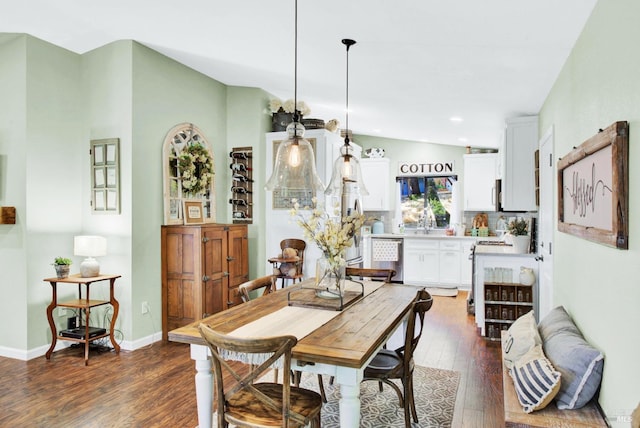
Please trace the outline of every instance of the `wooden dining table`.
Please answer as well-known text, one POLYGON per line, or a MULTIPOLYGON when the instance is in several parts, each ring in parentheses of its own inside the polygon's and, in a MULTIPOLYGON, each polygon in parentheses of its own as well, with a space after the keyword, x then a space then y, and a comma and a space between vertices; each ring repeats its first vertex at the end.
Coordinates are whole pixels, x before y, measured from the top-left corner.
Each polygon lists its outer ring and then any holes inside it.
MULTIPOLYGON (((417 291, 416 287, 397 284, 383 284, 379 282, 364 281, 364 295, 342 310, 324 314, 315 311, 327 311, 328 309, 301 306, 296 308, 296 322, 283 323, 297 326, 306 319, 319 318, 324 320, 301 337, 292 351, 292 369, 301 371, 333 376, 340 389, 341 396, 339 404, 340 426, 344 428, 358 428, 360 419, 360 386, 365 368, 407 316, 417 291)), ((212 427, 213 394, 212 364, 209 350, 199 332, 198 325, 202 322, 220 333, 229 334, 248 325, 264 325, 270 318, 291 306, 290 294, 304 287, 309 287, 315 282, 311 279, 231 308, 169 332, 167 337, 171 341, 190 344, 191 359, 195 360, 196 373, 195 378, 199 428, 212 427)), ((272 336, 291 333, 274 328, 272 336)), ((268 325, 265 331, 271 331, 268 325)))

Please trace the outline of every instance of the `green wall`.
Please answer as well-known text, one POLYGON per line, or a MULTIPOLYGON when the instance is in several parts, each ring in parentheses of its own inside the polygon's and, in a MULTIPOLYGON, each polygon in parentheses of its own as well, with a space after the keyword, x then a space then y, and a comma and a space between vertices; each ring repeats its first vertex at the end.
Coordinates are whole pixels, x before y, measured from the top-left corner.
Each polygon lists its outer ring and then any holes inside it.
MULTIPOLYGON (((4 298, 0 302, 0 323, 18 327, 0 332, 0 355, 26 359, 43 355, 52 339, 46 316, 46 307, 51 299, 51 287, 41 280, 55 275, 51 262, 58 255, 72 257, 77 268, 83 258, 73 256, 73 235, 98 234, 108 238, 108 255, 100 258, 101 272, 122 274, 116 284, 116 297, 121 305, 116 328, 124 349, 136 349, 160 338, 161 323, 160 227, 163 222, 163 183, 162 146, 168 131, 177 124, 187 122, 197 124, 212 145, 215 159, 216 217, 219 223, 230 222, 228 153, 231 147, 249 145, 257 149, 256 172, 262 182, 264 134, 269 128, 269 116, 265 110, 269 96, 262 90, 248 88, 230 88, 133 41, 114 42, 80 56, 25 34, 0 34, 0 183, 0 205, 17 207, 17 225, 0 225, 0 269, 11 274, 11 281, 0 281, 4 298), (121 213, 117 215, 93 215, 90 210, 89 144, 91 139, 120 138, 121 213), (150 303, 151 315, 141 315, 142 301, 150 303)), ((96 283, 91 296, 100 299, 108 299, 108 286, 96 283)), ((257 224, 250 226, 250 245, 258 241, 263 233, 257 224)), ((73 296, 75 288, 60 288, 63 299, 73 296)), ((65 320, 53 313, 58 327, 63 327, 65 320)), ((100 310, 93 310, 92 319, 102 320, 100 310)), ((256 244, 251 250, 251 257, 259 257, 256 244)), ((251 262, 253 276, 256 263, 251 262)))
MULTIPOLYGON (((228 141, 227 154, 233 147, 253 147, 253 188, 254 218, 252 224, 248 226, 249 243, 250 278, 255 278, 262 275, 263 271, 259 269, 270 255, 265 254, 266 246, 262 244, 266 238, 265 210, 263 208, 265 204, 263 187, 266 181, 265 172, 266 144, 265 133, 271 131, 271 114, 267 108, 270 95, 261 89, 231 86, 227 91, 227 117, 228 141)), ((224 196, 230 196, 230 181, 228 179, 220 191, 224 196)), ((227 218, 231 220, 231 208, 225 199, 227 218)), ((228 167, 230 162, 227 157, 224 171, 230 171, 228 167)))
POLYGON ((4 297, 0 301, 0 325, 17 325, 15 330, 0 329, 0 345, 10 349, 26 349, 27 345, 26 324, 27 316, 27 297, 25 260, 26 248, 25 240, 26 228, 24 217, 26 202, 26 83, 26 37, 12 34, 5 34, 0 36, 0 100, 11 100, 11 102, 0 102, 0 205, 16 207, 16 225, 0 225, 0 271, 11 274, 3 274, 0 280, 0 291, 4 297))
POLYGON ((640 244, 640 223, 635 221, 640 195, 640 151, 636 150, 640 135, 640 57, 638 53, 640 3, 634 0, 603 0, 598 3, 540 112, 540 129, 541 135, 553 126, 555 134, 555 157, 561 157, 605 127, 616 121, 627 120, 630 124, 629 179, 629 250, 614 249, 555 231, 554 284, 554 305, 564 305, 588 340, 605 353, 605 361, 600 403, 609 417, 630 413, 640 403, 640 390, 637 383, 640 378, 638 327, 640 323, 640 283, 640 244))

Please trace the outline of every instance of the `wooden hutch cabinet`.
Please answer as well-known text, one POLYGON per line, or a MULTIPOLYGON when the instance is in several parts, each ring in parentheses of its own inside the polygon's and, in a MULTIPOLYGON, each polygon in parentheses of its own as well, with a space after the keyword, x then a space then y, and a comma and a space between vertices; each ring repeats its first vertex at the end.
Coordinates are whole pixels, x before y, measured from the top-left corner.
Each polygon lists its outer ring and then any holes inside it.
POLYGON ((167 332, 226 309, 242 302, 238 292, 238 286, 248 280, 249 273, 248 258, 248 238, 246 225, 204 224, 200 225, 162 225, 161 237, 162 273, 162 324, 163 340, 167 341, 167 332))

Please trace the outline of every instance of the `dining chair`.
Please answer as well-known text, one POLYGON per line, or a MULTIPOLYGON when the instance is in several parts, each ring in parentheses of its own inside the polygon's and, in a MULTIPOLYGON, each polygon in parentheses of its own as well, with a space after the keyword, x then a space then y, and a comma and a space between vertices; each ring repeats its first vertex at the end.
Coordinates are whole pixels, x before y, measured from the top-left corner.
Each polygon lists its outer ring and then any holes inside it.
MULTIPOLYGON (((392 277, 396 275, 396 271, 392 269, 372 268, 364 268, 346 267, 345 271, 345 275, 350 278, 357 277, 361 279, 364 278, 370 278, 374 280, 381 279, 386 283, 390 283, 392 277)), ((323 401, 325 404, 327 401, 322 374, 318 374, 318 380, 320 393, 323 401)), ((334 381, 334 377, 332 375, 329 380, 329 384, 332 385, 334 381)))
POLYGON ((240 338, 222 334, 201 323, 198 327, 212 354, 215 384, 215 400, 217 412, 217 427, 226 428, 231 424, 244 427, 280 427, 291 428, 309 425, 313 428, 320 428, 321 396, 313 391, 293 386, 290 382, 291 352, 298 340, 293 336, 282 336, 262 338, 240 338), (263 382, 258 379, 277 361, 281 361, 284 377, 282 384, 263 382), (255 365, 251 365, 248 373, 243 374, 245 365, 239 370, 229 363, 226 356, 235 353, 248 354, 248 357, 258 361, 255 365))
POLYGON ((377 353, 371 362, 365 369, 362 381, 378 381, 382 392, 384 383, 392 387, 398 395, 400 404, 404 409, 405 424, 406 428, 411 428, 410 410, 414 421, 418 424, 418 419, 415 405, 413 389, 413 373, 415 365, 413 358, 413 354, 417 346, 423 331, 425 313, 432 307, 433 298, 425 289, 421 289, 417 293, 407 320, 404 345, 395 350, 383 349, 377 353), (401 380, 404 392, 391 380, 396 379, 401 380), (420 325, 416 335, 416 322, 418 318, 420 325))
POLYGON ((275 275, 269 275, 247 281, 239 285, 239 293, 244 303, 252 299, 251 293, 253 292, 254 298, 263 296, 272 292, 275 291, 275 275))

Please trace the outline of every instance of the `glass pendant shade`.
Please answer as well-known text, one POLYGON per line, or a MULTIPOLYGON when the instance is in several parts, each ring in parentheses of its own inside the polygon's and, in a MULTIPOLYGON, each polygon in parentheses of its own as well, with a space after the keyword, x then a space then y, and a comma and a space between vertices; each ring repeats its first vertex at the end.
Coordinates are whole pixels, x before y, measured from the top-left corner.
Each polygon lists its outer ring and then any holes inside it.
POLYGON ((273 172, 265 186, 265 190, 272 191, 279 191, 281 197, 286 197, 289 191, 291 197, 299 197, 301 191, 312 192, 314 196, 323 192, 324 186, 317 173, 313 149, 309 141, 304 138, 305 127, 298 122, 292 122, 287 128, 288 138, 278 146, 273 172))
POLYGON ((340 149, 341 153, 334 163, 331 180, 325 191, 325 195, 336 196, 341 196, 344 183, 355 183, 351 188, 355 191, 358 191, 361 196, 370 195, 362 179, 361 168, 358 158, 354 154, 353 147, 346 142, 340 149))

